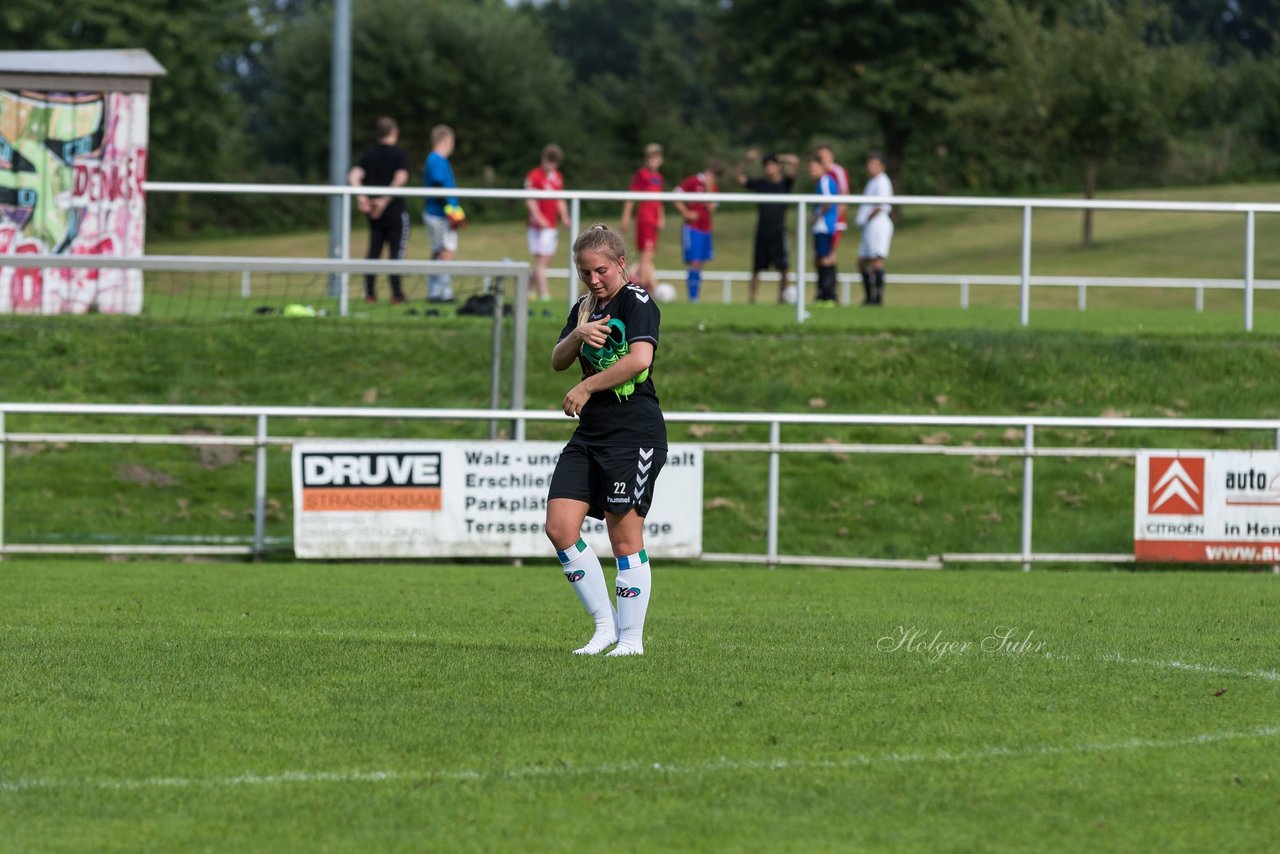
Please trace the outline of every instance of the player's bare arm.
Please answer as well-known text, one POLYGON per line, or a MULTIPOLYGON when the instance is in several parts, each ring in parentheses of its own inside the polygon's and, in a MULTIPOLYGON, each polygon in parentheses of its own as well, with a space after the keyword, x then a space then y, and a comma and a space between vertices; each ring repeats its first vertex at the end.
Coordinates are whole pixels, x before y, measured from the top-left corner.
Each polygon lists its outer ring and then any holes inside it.
POLYGON ((653 345, 645 340, 630 344, 630 352, 604 371, 586 377, 565 395, 562 408, 567 415, 574 416, 581 412, 582 408, 594 393, 610 389, 636 376, 650 367, 653 359, 653 345))
MULTIPOLYGON (((348 177, 348 182, 351 187, 362 187, 365 176, 365 172, 360 166, 354 166, 349 170, 348 177)), ((369 214, 371 210, 371 203, 368 195, 360 194, 355 197, 358 209, 363 213, 369 214)))
POLYGON ((624 202, 620 225, 622 230, 626 230, 630 225, 633 209, 633 200, 628 200, 624 202))
POLYGON ((788 177, 794 179, 797 175, 798 171, 799 159, 797 155, 791 154, 779 154, 777 157, 784 170, 784 174, 788 177))
POLYGON ((573 365, 583 344, 597 349, 603 346, 609 334, 608 321, 612 318, 607 315, 602 319, 577 326, 563 339, 556 344, 552 356, 552 365, 555 371, 563 371, 573 365))

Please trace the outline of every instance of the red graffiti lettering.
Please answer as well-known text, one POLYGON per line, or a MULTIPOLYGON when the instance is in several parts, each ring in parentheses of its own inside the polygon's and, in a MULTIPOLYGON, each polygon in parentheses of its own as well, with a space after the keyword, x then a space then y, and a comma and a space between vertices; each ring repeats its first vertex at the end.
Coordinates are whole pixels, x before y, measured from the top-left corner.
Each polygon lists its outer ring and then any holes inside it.
MULTIPOLYGON (((16 268, 10 283, 10 305, 13 312, 39 313, 42 305, 43 291, 43 271, 39 268, 16 268)), ((40 254, 41 248, 36 241, 25 241, 18 244, 14 254, 40 254)))
POLYGON ((86 195, 89 183, 89 169, 87 164, 83 162, 76 162, 73 168, 73 189, 72 194, 74 199, 81 199, 86 195))
POLYGON ((127 201, 143 197, 142 183, 145 178, 145 150, 140 150, 124 161, 115 161, 105 164, 100 161, 79 161, 74 164, 72 197, 74 205, 79 206, 127 201))

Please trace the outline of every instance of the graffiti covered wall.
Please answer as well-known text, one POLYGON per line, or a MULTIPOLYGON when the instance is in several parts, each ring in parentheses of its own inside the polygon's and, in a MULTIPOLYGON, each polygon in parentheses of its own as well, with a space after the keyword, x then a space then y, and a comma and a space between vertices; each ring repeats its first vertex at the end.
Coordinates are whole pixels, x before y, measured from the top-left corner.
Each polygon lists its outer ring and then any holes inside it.
POLYGON ((45 313, 140 313, 142 306, 142 272, 102 268, 39 269, 11 266, 9 255, 54 254, 136 257, 144 253, 145 199, 142 184, 146 177, 149 97, 144 94, 112 92, 64 93, 0 90, 0 266, 0 312, 45 313))

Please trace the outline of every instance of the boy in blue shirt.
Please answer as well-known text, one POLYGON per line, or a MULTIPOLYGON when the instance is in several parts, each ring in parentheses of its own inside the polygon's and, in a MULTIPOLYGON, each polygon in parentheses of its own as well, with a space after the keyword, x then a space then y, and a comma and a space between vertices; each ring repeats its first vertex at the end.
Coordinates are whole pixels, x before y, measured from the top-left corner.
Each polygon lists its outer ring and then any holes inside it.
MULTIPOLYGON (((424 222, 430 240, 432 260, 452 260, 457 250, 457 229, 466 219, 456 196, 427 198, 424 213, 424 222)), ((424 187, 453 188, 457 186, 449 160, 455 146, 455 136, 451 127, 442 124, 434 127, 431 132, 432 150, 424 162, 423 179, 424 187)), ((428 302, 452 302, 453 298, 450 275, 434 274, 428 277, 428 302)))
MULTIPOLYGON (((837 230, 837 208, 835 204, 819 205, 811 220, 817 269, 817 285, 816 306, 836 307, 836 271, 833 238, 837 230)), ((820 157, 815 153, 808 162, 808 175, 816 182, 818 194, 832 196, 839 194, 835 180, 828 172, 820 157)))

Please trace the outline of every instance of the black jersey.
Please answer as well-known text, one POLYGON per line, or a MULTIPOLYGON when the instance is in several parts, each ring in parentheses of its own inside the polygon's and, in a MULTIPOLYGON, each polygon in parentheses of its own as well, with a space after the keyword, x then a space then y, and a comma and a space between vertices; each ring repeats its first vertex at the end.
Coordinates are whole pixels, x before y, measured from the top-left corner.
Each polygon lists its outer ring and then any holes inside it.
MULTIPOLYGON (((642 288, 629 284, 621 289, 608 304, 597 306, 589 319, 595 322, 609 315, 613 327, 612 346, 608 341, 601 353, 584 354, 580 348, 578 358, 584 378, 598 372, 629 351, 630 345, 641 341, 650 343, 654 349, 654 360, 646 371, 622 385, 594 393, 579 414, 579 424, 571 441, 594 446, 667 447, 666 430, 653 380, 658 346, 660 312, 654 300, 642 288)), ((559 340, 566 338, 578 325, 578 312, 585 295, 571 309, 559 340)))
MULTIPOLYGON (((408 172, 409 162, 406 153, 396 146, 380 143, 366 149, 356 165, 365 172, 363 186, 368 188, 389 187, 396 173, 401 170, 408 172)), ((382 215, 382 219, 393 217, 398 219, 404 207, 404 198, 400 196, 393 196, 382 215)), ((368 195, 377 196, 377 192, 371 190, 368 195)))
MULTIPOLYGON (((757 226, 757 234, 761 234, 785 231, 785 216, 788 205, 781 203, 760 203, 757 226)), ((767 177, 752 178, 747 180, 744 186, 750 193, 775 194, 783 195, 791 192, 794 182, 791 177, 783 176, 779 182, 770 181, 767 177)))

